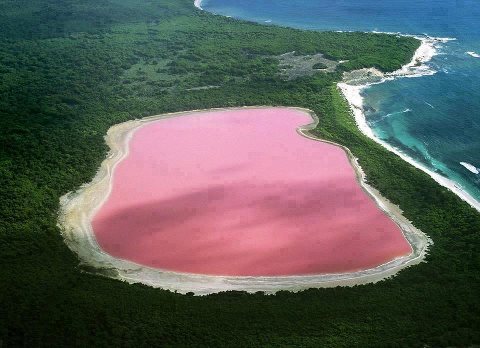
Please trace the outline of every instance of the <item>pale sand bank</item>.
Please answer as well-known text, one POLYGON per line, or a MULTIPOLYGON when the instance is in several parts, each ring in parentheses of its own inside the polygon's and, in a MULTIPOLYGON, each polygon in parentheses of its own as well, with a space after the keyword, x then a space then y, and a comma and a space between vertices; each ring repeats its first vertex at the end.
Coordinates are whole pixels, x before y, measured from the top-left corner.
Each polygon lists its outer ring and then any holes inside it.
POLYGON ((480 212, 480 202, 463 189, 454 181, 430 170, 422 164, 417 162, 407 155, 377 137, 366 121, 364 110, 362 91, 372 85, 402 77, 406 78, 432 75, 437 72, 426 65, 438 52, 438 45, 455 39, 447 38, 415 37, 422 42, 411 61, 400 69, 392 73, 384 74, 376 69, 363 69, 344 74, 344 80, 338 86, 349 104, 357 125, 362 133, 383 146, 417 168, 425 172, 439 184, 447 188, 480 212))
MULTIPOLYGON (((362 187, 376 202, 381 209, 395 221, 414 250, 410 255, 398 258, 375 268, 351 273, 298 276, 253 277, 211 276, 164 271, 154 268, 142 266, 133 262, 115 258, 101 250, 95 238, 91 224, 92 218, 109 195, 111 188, 111 180, 115 167, 128 153, 128 142, 134 131, 146 124, 159 119, 199 113, 200 111, 187 112, 153 116, 116 125, 110 128, 105 139, 111 150, 92 182, 85 185, 76 192, 67 194, 61 198, 61 206, 59 222, 66 243, 79 257, 81 263, 96 268, 101 275, 107 273, 112 277, 132 283, 140 282, 149 285, 182 293, 192 292, 201 295, 231 290, 237 290, 250 292, 263 291, 271 293, 281 290, 297 291, 314 287, 350 286, 376 282, 392 276, 405 267, 420 263, 425 258, 430 239, 403 217, 399 208, 391 204, 374 189, 365 183, 365 177, 363 172, 349 150, 343 147, 356 171, 357 177, 362 187)), ((303 109, 315 120, 312 124, 299 128, 299 133, 309 138, 322 141, 307 133, 319 122, 314 113, 303 109)))
POLYGON ((202 0, 194 0, 194 6, 201 10, 203 10, 201 6, 202 6, 202 0))

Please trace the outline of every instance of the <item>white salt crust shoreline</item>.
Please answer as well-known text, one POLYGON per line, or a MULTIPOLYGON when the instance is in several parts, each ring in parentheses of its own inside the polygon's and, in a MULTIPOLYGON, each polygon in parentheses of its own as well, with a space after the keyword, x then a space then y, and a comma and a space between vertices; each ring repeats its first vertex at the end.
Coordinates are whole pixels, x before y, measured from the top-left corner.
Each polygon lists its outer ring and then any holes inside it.
MULTIPOLYGON (((421 44, 415 53, 410 63, 404 66, 400 69, 392 73, 382 74, 377 69, 366 69, 378 76, 379 72, 382 80, 375 82, 356 85, 350 84, 346 81, 338 83, 338 87, 341 91, 349 104, 357 125, 363 134, 380 144, 388 150, 394 153, 418 169, 422 170, 435 180, 436 182, 450 190, 478 211, 480 211, 480 202, 473 197, 459 186, 456 182, 430 170, 407 155, 376 136, 373 131, 367 123, 363 108, 363 99, 361 92, 369 86, 402 77, 418 77, 436 74, 436 71, 431 69, 425 64, 433 58, 437 53, 437 45, 456 39, 448 38, 441 38, 412 36, 422 41, 421 44)), ((405 36, 410 36, 396 33, 387 33, 405 36)))
MULTIPOLYGON (((115 167, 128 155, 128 144, 134 132, 144 125, 161 119, 205 112, 245 109, 247 108, 199 110, 152 116, 115 125, 109 129, 105 138, 111 150, 93 180, 75 192, 71 192, 61 197, 58 225, 61 229, 64 240, 68 247, 77 254, 82 265, 87 266, 95 273, 131 283, 141 283, 155 287, 183 293, 193 292, 197 296, 233 290, 237 291, 274 293, 281 290, 298 291, 310 288, 349 286, 378 282, 394 275, 402 269, 419 263, 423 261, 432 242, 426 235, 412 225, 403 215, 399 207, 392 204, 377 191, 365 182, 365 176, 356 159, 346 147, 316 138, 308 132, 318 124, 318 119, 312 111, 298 108, 292 108, 309 114, 313 120, 311 124, 298 128, 299 134, 313 140, 326 142, 341 147, 347 154, 362 188, 393 221, 399 226, 412 248, 412 253, 370 269, 349 273, 291 276, 259 277, 213 276, 167 271, 145 266, 126 260, 116 258, 103 251, 97 243, 91 224, 92 218, 108 197, 112 187, 111 183, 115 167)), ((268 106, 247 107, 251 109, 272 108, 268 106)))

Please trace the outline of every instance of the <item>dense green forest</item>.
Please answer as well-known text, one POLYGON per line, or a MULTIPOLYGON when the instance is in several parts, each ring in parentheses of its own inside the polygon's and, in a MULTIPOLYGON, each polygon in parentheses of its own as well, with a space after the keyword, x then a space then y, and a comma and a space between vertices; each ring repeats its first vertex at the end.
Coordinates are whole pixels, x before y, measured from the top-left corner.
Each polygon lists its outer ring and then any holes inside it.
POLYGON ((361 134, 335 85, 343 71, 372 66, 391 72, 410 60, 419 43, 416 39, 379 34, 312 32, 255 24, 217 16, 194 9, 192 0, 0 0, 0 347, 39 346, 283 346, 340 347, 407 346, 411 347, 466 346, 480 343, 480 214, 427 176, 361 134), (91 180, 107 152, 103 137, 110 125, 135 118, 172 111, 243 105, 280 105, 312 108, 321 119, 315 135, 346 145, 358 157, 370 183, 405 211, 405 215, 435 241, 426 262, 410 268, 388 281, 350 288, 312 289, 297 293, 280 292, 275 295, 230 292, 202 297, 186 296, 141 285, 133 285, 83 272, 75 256, 64 244, 56 224, 60 196, 91 180), (346 61, 331 73, 322 72, 288 81, 281 78, 277 55, 293 51, 299 54, 323 53, 328 59, 346 61))

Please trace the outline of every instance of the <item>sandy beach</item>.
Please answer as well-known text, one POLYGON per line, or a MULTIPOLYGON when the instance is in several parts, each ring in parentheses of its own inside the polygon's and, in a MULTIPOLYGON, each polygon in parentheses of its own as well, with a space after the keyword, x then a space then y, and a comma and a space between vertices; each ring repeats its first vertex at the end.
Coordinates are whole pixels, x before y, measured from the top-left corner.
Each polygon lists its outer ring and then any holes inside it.
MULTIPOLYGON (((291 276, 256 277, 228 276, 213 276, 164 271, 155 268, 143 266, 133 262, 113 257, 102 250, 98 244, 92 228, 92 218, 105 201, 111 190, 111 179, 116 166, 128 155, 128 143, 134 131, 150 122, 161 119, 201 112, 200 110, 187 112, 154 116, 115 125, 107 132, 106 141, 111 150, 92 182, 83 186, 76 192, 69 193, 61 198, 61 208, 59 216, 59 225, 66 243, 79 257, 81 263, 95 269, 96 273, 105 275, 132 283, 140 282, 152 286, 183 293, 192 292, 198 295, 202 295, 230 290, 240 290, 250 292, 261 291, 272 293, 281 290, 297 291, 314 287, 350 286, 375 282, 391 277, 403 268, 422 262, 427 252, 428 246, 431 242, 428 237, 418 230, 402 216, 401 211, 381 196, 380 193, 365 183, 365 177, 356 160, 348 150, 343 147, 356 171, 356 176, 363 189, 374 199, 376 203, 400 228, 414 251, 410 255, 398 258, 374 268, 350 273, 291 276)), ((311 139, 323 141, 312 136, 307 132, 319 122, 316 116, 308 110, 301 110, 310 114, 314 122, 297 130, 300 134, 311 139)))
MULTIPOLYGON (((441 185, 447 188, 480 212, 480 203, 467 192, 462 189, 456 182, 430 170, 389 144, 376 137, 373 131, 369 126, 366 120, 363 107, 363 98, 361 94, 363 90, 374 84, 383 83, 384 81, 396 78, 402 78, 419 77, 437 73, 424 64, 431 60, 437 53, 437 45, 453 40, 455 40, 450 38, 442 38, 420 37, 414 36, 422 42, 411 61, 400 69, 392 73, 384 74, 375 69, 363 69, 366 71, 374 70, 376 78, 376 80, 365 78, 362 82, 362 78, 350 79, 346 75, 343 82, 338 83, 338 87, 341 91, 349 104, 353 115, 359 128, 365 135, 383 146, 417 168, 425 172, 441 185)), ((366 76, 365 71, 362 75, 366 76)))
POLYGON ((202 4, 202 0, 194 0, 194 6, 201 10, 203 10, 201 6, 202 4))
MULTIPOLYGON (((374 68, 366 69, 361 69, 365 72, 370 71, 376 78, 372 81, 351 81, 345 80, 337 85, 350 105, 352 113, 360 130, 364 134, 384 147, 388 150, 396 154, 409 163, 428 174, 438 183, 451 191, 474 208, 480 211, 480 202, 473 197, 459 186, 456 182, 430 170, 407 155, 387 143, 376 137, 372 130, 367 124, 363 110, 363 98, 361 94, 362 91, 372 85, 397 78, 410 78, 426 76, 435 74, 436 71, 428 67, 425 63, 429 62, 438 52, 438 46, 444 43, 455 40, 455 38, 449 38, 422 36, 405 34, 393 32, 388 32, 372 31, 375 33, 379 33, 409 37, 413 37, 421 41, 421 44, 415 53, 410 62, 395 72, 385 74, 374 68)), ((476 52, 470 51, 465 53, 475 58, 480 57, 476 52)), ((197 8, 202 9, 201 4, 202 0, 195 0, 194 3, 197 8)), ((336 32, 344 32, 341 29, 336 32)))

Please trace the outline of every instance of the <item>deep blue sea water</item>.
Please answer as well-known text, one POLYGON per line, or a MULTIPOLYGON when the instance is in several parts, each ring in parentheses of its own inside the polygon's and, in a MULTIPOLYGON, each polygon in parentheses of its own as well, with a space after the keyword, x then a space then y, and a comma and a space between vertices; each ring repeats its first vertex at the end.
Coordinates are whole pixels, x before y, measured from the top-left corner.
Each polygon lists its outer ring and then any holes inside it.
POLYGON ((475 168, 466 169, 460 162, 466 162, 480 170, 480 59, 466 53, 473 52, 480 55, 480 0, 474 0, 255 0, 203 0, 202 9, 215 13, 259 22, 285 25, 298 28, 320 30, 349 30, 399 32, 407 34, 425 34, 438 37, 448 37, 458 39, 441 45, 436 56, 427 64, 438 73, 417 78, 403 78, 370 87, 363 92, 365 103, 377 110, 366 113, 366 118, 375 134, 419 162, 453 180, 480 202, 480 174, 474 174, 475 168))

